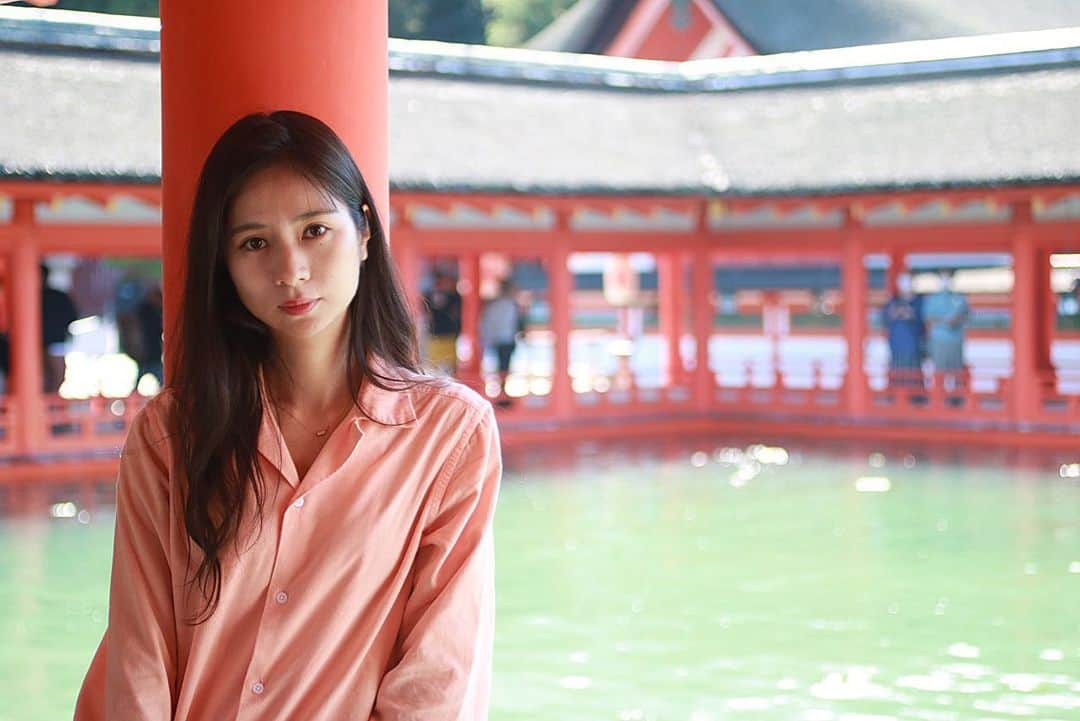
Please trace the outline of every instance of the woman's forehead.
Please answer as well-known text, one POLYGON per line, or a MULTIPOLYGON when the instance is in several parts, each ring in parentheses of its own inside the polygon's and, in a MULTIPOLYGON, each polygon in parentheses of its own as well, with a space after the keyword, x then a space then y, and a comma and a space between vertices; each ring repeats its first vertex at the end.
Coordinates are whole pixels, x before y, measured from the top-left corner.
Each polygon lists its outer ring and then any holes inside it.
POLYGON ((290 218, 300 214, 316 210, 343 210, 341 202, 323 188, 313 182, 303 174, 285 166, 272 166, 256 172, 244 184, 231 204, 229 224, 286 216, 290 218))

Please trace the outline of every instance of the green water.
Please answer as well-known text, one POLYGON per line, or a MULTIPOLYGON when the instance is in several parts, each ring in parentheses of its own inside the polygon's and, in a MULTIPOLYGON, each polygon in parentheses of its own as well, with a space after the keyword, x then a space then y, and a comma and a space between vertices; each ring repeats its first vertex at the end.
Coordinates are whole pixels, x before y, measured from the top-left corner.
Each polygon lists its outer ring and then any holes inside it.
MULTIPOLYGON (((1001 452, 976 451, 939 458, 906 449, 812 451, 792 445, 785 465, 781 454, 720 453, 721 442, 700 439, 651 445, 581 446, 510 454, 497 518, 498 608, 493 721, 779 720, 818 721, 1080 719, 1080 480, 1060 477, 1057 457, 1017 465, 1001 452)), ((88 518, 50 518, 47 507, 0 520, 0 721, 69 719, 74 696, 104 625, 112 527, 111 509, 92 505, 88 518)))

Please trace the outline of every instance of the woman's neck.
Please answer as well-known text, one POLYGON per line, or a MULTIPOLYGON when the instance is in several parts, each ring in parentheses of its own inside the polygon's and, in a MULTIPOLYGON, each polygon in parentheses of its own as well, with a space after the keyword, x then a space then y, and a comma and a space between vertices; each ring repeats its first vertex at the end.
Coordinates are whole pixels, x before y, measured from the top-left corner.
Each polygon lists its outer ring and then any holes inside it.
POLYGON ((316 416, 340 409, 352 394, 348 384, 347 368, 348 358, 347 338, 340 337, 329 343, 320 338, 312 338, 296 343, 277 343, 275 356, 266 367, 267 378, 273 398, 276 402, 303 413, 316 416))

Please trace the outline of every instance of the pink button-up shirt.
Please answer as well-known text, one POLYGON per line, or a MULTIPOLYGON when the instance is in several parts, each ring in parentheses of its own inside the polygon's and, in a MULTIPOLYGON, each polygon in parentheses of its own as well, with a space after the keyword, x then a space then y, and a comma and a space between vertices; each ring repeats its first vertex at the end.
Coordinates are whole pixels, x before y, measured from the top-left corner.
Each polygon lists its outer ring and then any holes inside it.
POLYGON ((305 477, 299 479, 273 415, 265 412, 258 443, 267 491, 260 534, 252 501, 237 544, 223 549, 221 601, 208 622, 194 627, 185 623, 204 603, 197 586, 189 583, 201 554, 183 530, 177 447, 167 428, 169 392, 155 398, 135 420, 124 449, 117 487, 117 511, 108 626, 84 682, 75 711, 75 721, 304 721, 479 720, 487 718, 494 619, 493 518, 501 472, 499 441, 491 404, 463 386, 446 383, 390 392, 365 384, 360 403, 373 420, 350 415, 333 431, 305 477))

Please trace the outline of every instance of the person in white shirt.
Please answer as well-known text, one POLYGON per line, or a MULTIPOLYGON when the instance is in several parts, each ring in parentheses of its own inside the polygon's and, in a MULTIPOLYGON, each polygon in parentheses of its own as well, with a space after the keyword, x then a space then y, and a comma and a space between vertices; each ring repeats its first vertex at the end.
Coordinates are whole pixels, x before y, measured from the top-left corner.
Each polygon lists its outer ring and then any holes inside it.
POLYGON ((509 374, 511 360, 516 347, 516 340, 520 327, 520 311, 513 295, 513 284, 508 280, 503 280, 500 285, 499 294, 485 305, 482 311, 480 321, 480 335, 485 347, 492 349, 496 356, 500 387, 499 396, 496 402, 496 406, 505 407, 510 405, 511 401, 506 392, 506 381, 509 374))

